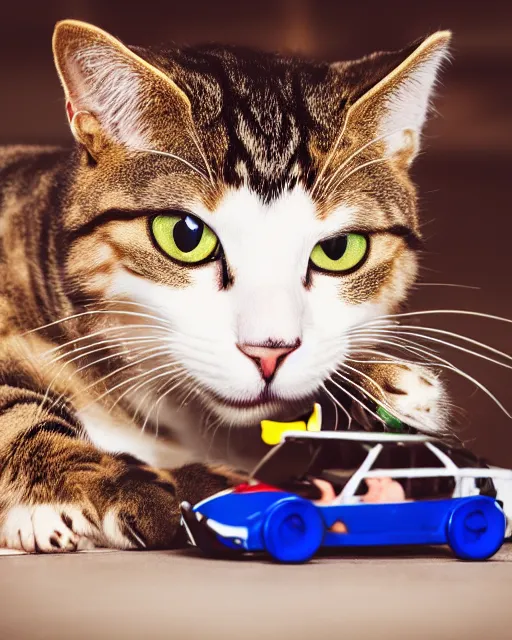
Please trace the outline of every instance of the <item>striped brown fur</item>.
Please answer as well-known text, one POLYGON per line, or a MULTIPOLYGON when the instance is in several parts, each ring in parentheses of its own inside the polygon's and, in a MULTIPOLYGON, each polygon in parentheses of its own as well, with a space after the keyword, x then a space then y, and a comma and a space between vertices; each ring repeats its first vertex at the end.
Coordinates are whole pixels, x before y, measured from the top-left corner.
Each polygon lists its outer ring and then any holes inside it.
MULTIPOLYGON (((298 187, 312 199, 318 220, 325 221, 340 204, 355 209, 354 228, 373 234, 371 261, 339 284, 338 297, 353 306, 370 301, 393 310, 404 300, 417 272, 415 246, 420 236, 413 185, 406 171, 418 145, 413 136, 389 157, 342 181, 338 172, 358 148, 357 164, 372 162, 385 154, 386 140, 373 144, 388 93, 400 85, 404 75, 445 45, 448 35, 442 34, 398 52, 377 54, 355 62, 330 64, 237 48, 209 46, 178 49, 127 48, 109 35, 89 25, 70 21, 59 24, 53 44, 57 67, 64 86, 75 144, 70 149, 25 147, 0 148, 0 543, 38 551, 74 550, 82 537, 99 544, 129 548, 162 548, 178 543, 179 501, 196 501, 239 480, 231 471, 198 463, 173 470, 162 470, 130 456, 103 451, 91 442, 79 415, 92 405, 115 422, 126 424, 134 434, 144 422, 128 398, 121 398, 124 382, 134 373, 132 353, 118 353, 121 343, 106 346, 93 356, 85 348, 103 331, 140 323, 130 334, 137 337, 153 320, 130 315, 129 296, 110 297, 112 282, 126 272, 173 291, 186 291, 194 279, 193 269, 170 260, 155 248, 148 231, 148 218, 168 209, 189 210, 198 203, 212 214, 227 194, 244 187, 269 206, 298 187), (135 75, 141 90, 136 110, 117 95, 109 104, 108 64, 135 75), (16 529, 17 515, 41 522, 41 509, 53 509, 56 524, 34 528, 35 537, 16 529), (85 94, 98 111, 82 106, 85 94), (68 356, 54 363, 48 354, 68 356), (73 64, 83 65, 79 79, 73 64), (340 140, 349 115, 350 125, 340 140)), ((229 264, 229 256, 212 267, 212 287, 226 290, 237 277, 237 267, 229 264)), ((397 385, 391 366, 381 368, 377 377, 397 385)), ((175 437, 168 424, 162 436, 175 437)), ((156 357, 151 366, 165 362, 165 356, 156 357)))

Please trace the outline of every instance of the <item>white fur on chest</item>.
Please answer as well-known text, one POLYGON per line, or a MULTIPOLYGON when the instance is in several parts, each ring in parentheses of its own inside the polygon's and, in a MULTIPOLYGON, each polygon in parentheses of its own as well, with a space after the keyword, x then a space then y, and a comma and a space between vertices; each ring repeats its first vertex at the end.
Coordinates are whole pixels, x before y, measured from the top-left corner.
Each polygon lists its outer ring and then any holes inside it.
POLYGON ((170 467, 184 463, 185 453, 179 446, 162 438, 157 438, 152 434, 142 432, 133 425, 120 423, 114 419, 100 407, 91 407, 78 412, 78 416, 83 425, 90 440, 99 448, 111 453, 128 453, 153 466, 164 467, 170 467))

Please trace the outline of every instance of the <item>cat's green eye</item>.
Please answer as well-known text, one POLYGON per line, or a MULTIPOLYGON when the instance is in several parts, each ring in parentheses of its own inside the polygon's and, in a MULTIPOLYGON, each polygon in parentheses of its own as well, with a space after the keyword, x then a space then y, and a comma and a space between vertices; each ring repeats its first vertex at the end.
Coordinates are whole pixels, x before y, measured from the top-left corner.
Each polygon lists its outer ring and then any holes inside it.
POLYGON ((366 235, 354 233, 349 233, 330 238, 318 243, 314 248, 310 256, 310 260, 313 266, 320 270, 340 273, 352 270, 359 266, 364 260, 368 251, 369 241, 366 235))
POLYGON ((219 241, 214 232, 199 219, 187 214, 177 213, 178 214, 157 215, 151 222, 151 230, 155 241, 161 250, 174 259, 182 263, 195 264, 203 262, 216 257, 219 247, 219 241))

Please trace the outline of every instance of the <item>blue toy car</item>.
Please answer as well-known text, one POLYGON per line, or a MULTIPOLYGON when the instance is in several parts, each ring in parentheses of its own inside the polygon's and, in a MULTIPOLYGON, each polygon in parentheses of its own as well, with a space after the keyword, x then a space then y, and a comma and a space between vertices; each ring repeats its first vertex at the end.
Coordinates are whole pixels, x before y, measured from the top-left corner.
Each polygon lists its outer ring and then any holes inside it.
POLYGON ((466 450, 450 448, 427 436, 355 432, 285 432, 281 443, 270 450, 253 473, 251 482, 217 494, 195 505, 182 504, 183 520, 190 542, 212 555, 268 552, 277 562, 306 562, 321 548, 416 544, 449 545, 457 557, 466 560, 485 560, 500 550, 505 537, 506 517, 496 494, 493 479, 512 482, 512 472, 505 469, 490 469, 466 450))

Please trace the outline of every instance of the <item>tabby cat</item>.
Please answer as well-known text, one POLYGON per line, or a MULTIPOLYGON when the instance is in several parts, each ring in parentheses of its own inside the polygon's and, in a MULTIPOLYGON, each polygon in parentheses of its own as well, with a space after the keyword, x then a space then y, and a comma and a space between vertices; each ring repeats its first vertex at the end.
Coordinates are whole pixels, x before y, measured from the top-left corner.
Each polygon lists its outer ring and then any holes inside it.
POLYGON ((121 548, 167 548, 179 543, 179 502, 194 502, 240 480, 228 467, 207 465, 208 459, 240 465, 256 455, 257 427, 261 418, 292 419, 305 413, 318 396, 337 404, 335 390, 363 389, 417 428, 427 432, 445 429, 448 421, 445 388, 431 370, 365 358, 380 325, 367 324, 399 309, 416 277, 420 236, 414 187, 409 176, 438 70, 446 56, 450 33, 441 31, 400 52, 375 54, 357 61, 330 64, 230 47, 207 46, 178 49, 129 48, 104 31, 85 23, 69 20, 57 24, 53 44, 56 66, 64 90, 66 110, 75 143, 72 149, 11 147, 0 150, 0 362, 0 545, 32 551, 70 551, 92 544, 121 548), (189 464, 172 469, 177 444, 190 453, 189 464), (229 460, 229 439, 243 445, 229 460))

